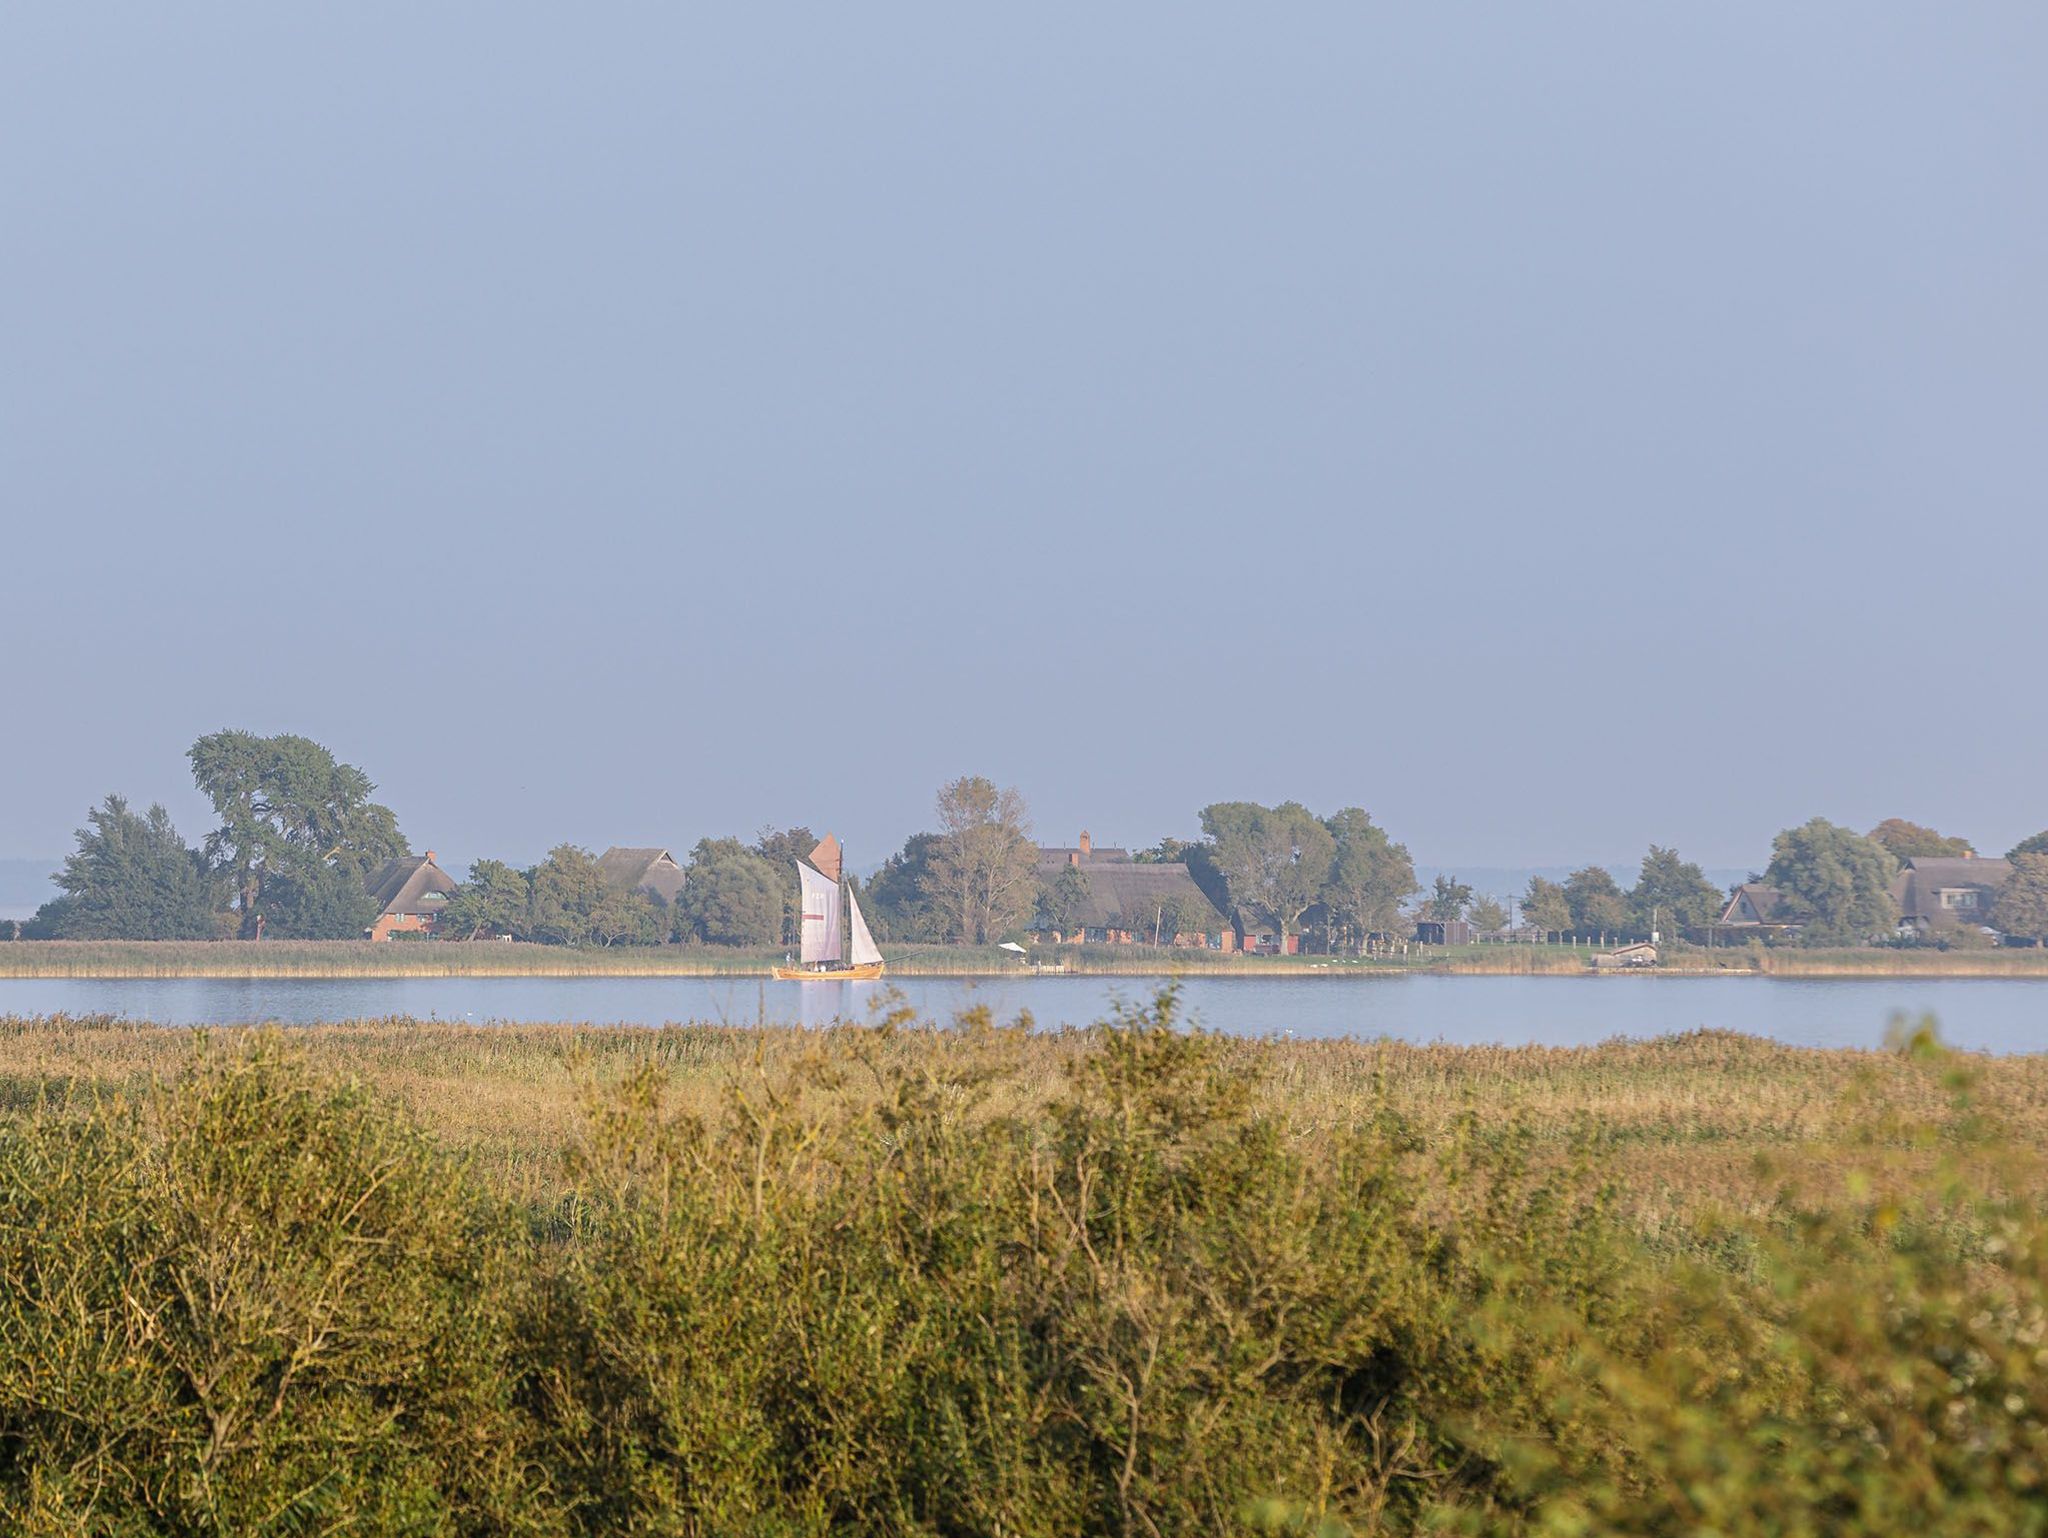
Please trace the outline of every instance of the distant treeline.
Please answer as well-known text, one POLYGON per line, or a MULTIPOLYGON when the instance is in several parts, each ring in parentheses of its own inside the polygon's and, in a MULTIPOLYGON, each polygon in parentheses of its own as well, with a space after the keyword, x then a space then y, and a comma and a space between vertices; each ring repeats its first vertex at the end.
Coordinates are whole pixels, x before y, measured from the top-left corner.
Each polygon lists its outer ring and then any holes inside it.
MULTIPOLYGON (((307 738, 223 731, 199 739, 188 753, 196 782, 220 820, 195 849, 184 842, 159 804, 139 813, 117 795, 91 810, 57 881, 62 892, 21 929, 23 937, 68 939, 359 938, 377 917, 367 878, 410 846, 367 775, 307 738)), ((1507 906, 1449 875, 1419 889, 1410 852, 1358 806, 1320 815, 1292 803, 1217 802, 1199 812, 1200 839, 1167 839, 1130 855, 1138 863, 1183 865, 1203 901, 1167 898, 1140 913, 1112 915, 1113 929, 1170 936, 1220 921, 1306 939, 1308 949, 1355 953, 1377 936, 1405 935, 1417 921, 1469 922, 1478 933, 1695 936, 1713 927, 1728 898, 1673 849, 1652 845, 1629 887, 1595 865, 1556 882, 1537 877, 1507 906)), ((458 939, 498 937, 577 946, 692 944, 773 948, 795 940, 795 865, 817 842, 808 826, 698 841, 676 900, 608 885, 592 852, 564 843, 531 868, 481 858, 441 911, 436 933, 458 939)), ((886 942, 979 944, 1068 928, 1088 896, 1085 868, 1044 869, 1021 794, 972 775, 939 790, 933 829, 914 833, 857 892, 877 937, 886 942)), ((1824 947, 1893 939, 1900 917, 1891 886, 1902 859, 1970 853, 1968 842, 1895 818, 1864 834, 1818 819, 1778 834, 1761 882, 1776 894, 1780 939, 1824 947)), ((1984 943, 1983 919, 2012 936, 2048 936, 2048 832, 2018 845, 1993 913, 1938 919, 1928 937, 1942 944, 1984 943)))

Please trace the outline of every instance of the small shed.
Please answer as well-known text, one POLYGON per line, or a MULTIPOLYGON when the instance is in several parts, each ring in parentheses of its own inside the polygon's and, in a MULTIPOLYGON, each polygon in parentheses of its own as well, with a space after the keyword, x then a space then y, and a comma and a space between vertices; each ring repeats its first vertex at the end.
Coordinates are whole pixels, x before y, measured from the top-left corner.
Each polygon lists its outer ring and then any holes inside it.
POLYGON ((1420 920, 1415 924, 1414 939, 1419 943, 1431 945, 1460 946, 1473 944, 1473 926, 1466 920, 1420 920))
POLYGON ((1621 970, 1654 967, 1658 962, 1657 946, 1647 942, 1636 942, 1608 952, 1594 954, 1591 960, 1595 970, 1621 970))

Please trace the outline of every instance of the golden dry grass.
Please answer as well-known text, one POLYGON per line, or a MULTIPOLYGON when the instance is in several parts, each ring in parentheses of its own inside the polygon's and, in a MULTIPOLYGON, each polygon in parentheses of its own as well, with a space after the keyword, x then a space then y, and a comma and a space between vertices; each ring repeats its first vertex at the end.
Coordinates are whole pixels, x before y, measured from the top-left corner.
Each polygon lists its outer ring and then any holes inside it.
MULTIPOLYGON (((1594 1129, 1628 1207, 1652 1227, 1719 1205, 1755 1212, 1789 1180, 1825 1199, 1853 1170, 1924 1157, 1924 1135, 1873 1136, 1873 1128, 1939 1127, 1952 1111, 1946 1080, 1899 1052, 1794 1048, 1728 1033, 1704 1033, 1578 1048, 1414 1045, 1386 1042, 1227 1040, 1225 1059, 1255 1072, 1263 1111, 1305 1147, 1394 1109, 1433 1145, 1469 1113, 1484 1127, 1527 1126, 1543 1146, 1562 1149, 1576 1130, 1594 1129)), ((1002 1071, 987 1112, 1031 1114, 1055 1096, 1092 1035, 900 1026, 896 1029, 688 1026, 474 1025, 402 1018, 286 1028, 287 1040, 321 1075, 361 1082, 407 1107, 436 1136, 498 1172, 523 1195, 543 1196, 581 1123, 588 1095, 651 1061, 662 1066, 678 1108, 710 1114, 736 1089, 786 1078, 801 1063, 825 1064, 840 1096, 863 1098, 878 1066, 922 1065, 941 1077, 971 1060, 1002 1071)), ((201 1039, 240 1041, 264 1027, 169 1028, 110 1019, 62 1017, 0 1019, 0 1108, 58 1089, 130 1096, 187 1071, 201 1039)), ((2048 1056, 1954 1057, 1971 1074, 1973 1108, 2027 1142, 2048 1144, 2048 1056)))

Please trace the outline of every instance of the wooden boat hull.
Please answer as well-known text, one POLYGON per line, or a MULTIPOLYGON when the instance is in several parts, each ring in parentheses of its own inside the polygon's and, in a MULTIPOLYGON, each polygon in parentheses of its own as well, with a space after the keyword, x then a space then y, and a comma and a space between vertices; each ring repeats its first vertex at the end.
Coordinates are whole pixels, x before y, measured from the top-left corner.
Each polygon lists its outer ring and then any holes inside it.
POLYGON ((844 982, 873 980, 882 977, 884 970, 883 962, 821 971, 798 967, 774 966, 773 975, 776 980, 813 982, 818 981, 844 982))

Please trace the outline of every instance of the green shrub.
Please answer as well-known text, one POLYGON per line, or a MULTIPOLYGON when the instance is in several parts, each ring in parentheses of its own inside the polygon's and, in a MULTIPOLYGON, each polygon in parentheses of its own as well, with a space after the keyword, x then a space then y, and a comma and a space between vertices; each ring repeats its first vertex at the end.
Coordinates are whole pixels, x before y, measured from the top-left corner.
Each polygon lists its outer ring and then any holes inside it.
POLYGON ((519 1531, 537 1527, 510 1420, 503 1234, 427 1139, 359 1090, 311 1084, 271 1041, 243 1055, 201 1055, 190 1077, 142 1105, 44 1103, 0 1134, 0 1141, 0 1494, 0 1524, 24 1532, 519 1531))
POLYGON ((30 1533, 1093 1534, 2043 1532, 2048 1519, 2048 1235, 2039 1158, 2002 1138, 1924 1025, 1898 1047, 1951 1113, 1924 1127, 1848 1106, 1850 1144, 1872 1156, 1839 1194, 1784 1191, 1765 1211, 1714 1218, 1688 1237, 1633 1232, 1616 1200, 1617 1143, 1591 1126, 1562 1146, 1475 1110, 1428 1134, 1380 1096, 1363 1115, 1304 1134, 1257 1081, 1258 1050, 1179 1028, 1172 992, 1098 1030, 1062 1038, 1051 1097, 1016 1077, 1044 1043, 972 1015, 944 1038, 899 1015, 771 1070, 767 1054, 694 1115, 676 1109, 677 1040, 649 1034, 624 1075, 589 1074, 583 1123, 550 1202, 520 1212, 389 1106, 312 1074, 275 1032, 223 1050, 201 1038, 186 1074, 133 1104, 10 1084, 0 1127, 0 1529, 30 1533))

